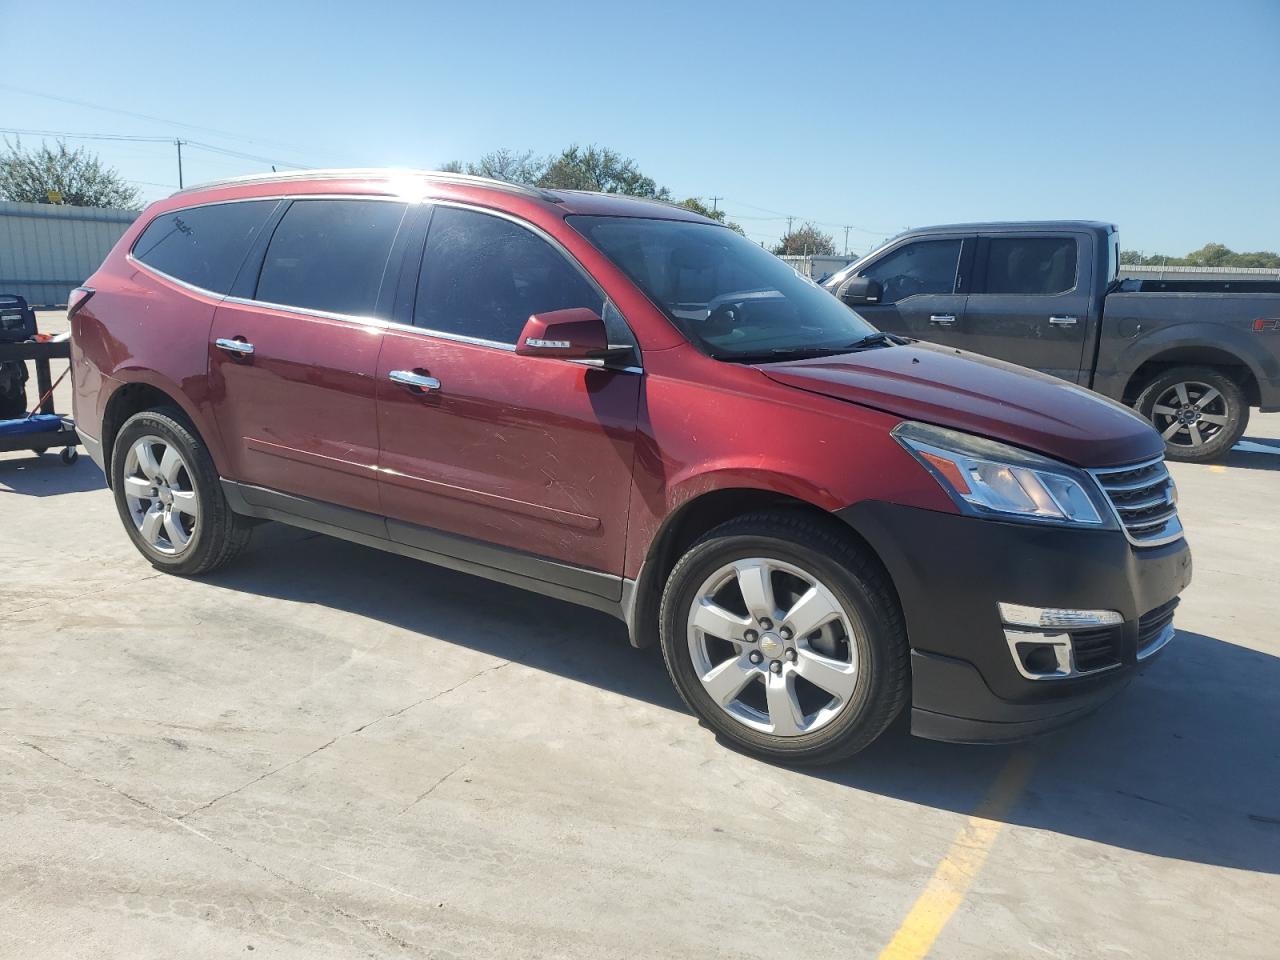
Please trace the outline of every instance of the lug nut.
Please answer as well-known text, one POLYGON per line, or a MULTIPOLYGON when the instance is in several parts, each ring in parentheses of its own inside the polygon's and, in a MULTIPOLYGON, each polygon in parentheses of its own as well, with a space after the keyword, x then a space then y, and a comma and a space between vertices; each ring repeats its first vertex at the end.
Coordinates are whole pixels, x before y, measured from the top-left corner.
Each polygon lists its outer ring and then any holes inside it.
POLYGON ((770 668, 771 672, 775 674, 779 674, 782 670, 782 666, 781 662, 776 660, 771 662, 770 668))
POLYGON ((762 629, 767 631, 772 629, 773 625, 771 619, 767 618, 761 618, 759 622, 762 629))
POLYGON ((758 632, 752 629, 747 629, 744 634, 744 639, 750 643, 755 643, 758 639, 758 632))
POLYGON ((793 633, 788 627, 782 627, 779 631, 779 636, 785 641, 791 640, 793 633))
POLYGON ((749 659, 751 663, 756 664, 761 663, 763 658, 761 654, 757 651, 752 651, 749 655, 749 659))
POLYGON ((785 656, 788 661, 794 663, 797 661, 797 651, 793 648, 789 648, 786 652, 785 656))

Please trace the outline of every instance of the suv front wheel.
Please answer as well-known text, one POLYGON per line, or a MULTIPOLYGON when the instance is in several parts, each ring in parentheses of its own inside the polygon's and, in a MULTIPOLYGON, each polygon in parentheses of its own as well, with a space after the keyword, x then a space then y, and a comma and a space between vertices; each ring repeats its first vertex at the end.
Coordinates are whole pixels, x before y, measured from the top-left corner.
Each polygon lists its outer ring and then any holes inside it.
POLYGON ((849 756, 870 744, 900 712, 906 700, 908 643, 898 603, 879 564, 832 526, 805 515, 781 513, 749 515, 721 525, 696 542, 675 566, 664 590, 660 615, 662 649, 672 680, 688 706, 717 733, 758 756, 790 763, 826 763, 849 756))

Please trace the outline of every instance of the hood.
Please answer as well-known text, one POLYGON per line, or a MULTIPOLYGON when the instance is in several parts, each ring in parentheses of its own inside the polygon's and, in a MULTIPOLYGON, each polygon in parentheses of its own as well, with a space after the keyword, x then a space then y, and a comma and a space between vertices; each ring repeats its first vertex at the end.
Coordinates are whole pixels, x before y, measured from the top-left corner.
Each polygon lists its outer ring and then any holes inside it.
POLYGON ((1164 444, 1154 429, 1128 408, 1077 385, 1011 364, 939 345, 917 342, 908 345, 874 349, 833 357, 760 365, 756 368, 778 383, 888 412, 903 417, 993 438, 1080 466, 1098 467, 1122 465, 1163 455, 1164 444))

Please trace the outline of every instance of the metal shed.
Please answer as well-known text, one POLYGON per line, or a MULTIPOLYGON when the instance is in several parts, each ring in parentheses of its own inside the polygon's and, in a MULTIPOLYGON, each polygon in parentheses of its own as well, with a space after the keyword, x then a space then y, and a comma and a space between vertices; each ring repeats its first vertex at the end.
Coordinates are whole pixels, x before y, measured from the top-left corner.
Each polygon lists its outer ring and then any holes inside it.
POLYGON ((139 214, 131 210, 0 201, 0 292, 18 294, 34 305, 61 306, 66 304, 69 292, 95 271, 115 243, 139 214))

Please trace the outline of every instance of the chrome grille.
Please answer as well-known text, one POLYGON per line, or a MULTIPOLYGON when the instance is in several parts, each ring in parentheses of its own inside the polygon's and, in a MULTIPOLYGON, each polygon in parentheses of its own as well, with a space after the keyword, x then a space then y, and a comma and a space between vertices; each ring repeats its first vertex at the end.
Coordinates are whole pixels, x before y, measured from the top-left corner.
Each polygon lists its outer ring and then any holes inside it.
POLYGON ((1174 541, 1181 537, 1183 532, 1176 508, 1174 485, 1162 458, 1123 467, 1095 469, 1091 471, 1106 495, 1130 542, 1140 546, 1154 546, 1174 541))

